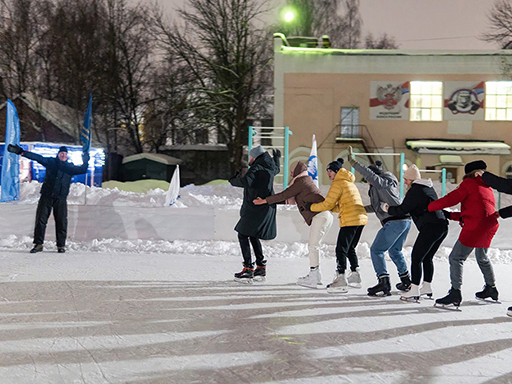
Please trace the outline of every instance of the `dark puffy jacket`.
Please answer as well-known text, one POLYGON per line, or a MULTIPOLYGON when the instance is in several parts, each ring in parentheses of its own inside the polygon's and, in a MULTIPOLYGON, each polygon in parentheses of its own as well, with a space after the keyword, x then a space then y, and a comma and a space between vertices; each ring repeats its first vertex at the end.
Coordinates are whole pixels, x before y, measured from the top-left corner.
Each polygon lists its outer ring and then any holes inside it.
POLYGON ((391 215, 398 216, 403 216, 407 214, 410 214, 419 232, 423 226, 428 223, 448 224, 443 212, 439 210, 432 212, 427 211, 429 203, 438 199, 438 197, 433 187, 432 181, 429 179, 418 179, 420 180, 415 180, 407 192, 401 205, 395 206, 390 206, 388 211, 391 215))
POLYGON ((296 178, 298 176, 307 170, 306 164, 298 161, 293 173, 295 180, 289 187, 280 193, 266 197, 266 199, 268 204, 284 203, 286 199, 294 198, 297 206, 307 225, 311 225, 313 217, 320 212, 312 212, 306 209, 306 203, 316 203, 324 201, 324 198, 310 176, 306 175, 301 177, 296 178))
POLYGON ((464 246, 475 248, 488 248, 499 226, 495 209, 495 201, 492 189, 479 177, 474 178, 470 177, 464 179, 457 189, 451 192, 445 196, 429 204, 428 211, 434 211, 461 204, 461 212, 450 212, 450 219, 461 222, 462 230, 459 236, 459 240, 464 246))
POLYGON ((229 180, 231 185, 244 188, 243 201, 240 213, 241 217, 236 226, 235 230, 242 235, 255 237, 259 239, 268 240, 273 239, 277 236, 276 225, 276 205, 272 204, 255 205, 252 201, 258 197, 266 198, 274 193, 273 186, 274 176, 279 173, 279 164, 266 152, 257 157, 244 176, 237 175, 229 180))
POLYGON ((29 151, 25 151, 21 154, 27 158, 37 162, 46 167, 46 174, 40 193, 53 198, 66 199, 69 193, 72 176, 86 173, 89 160, 89 153, 83 153, 82 155, 83 165, 77 166, 71 163, 62 161, 55 157, 44 157, 38 154, 29 151))
MULTIPOLYGON (((512 194, 512 179, 506 179, 495 175, 489 172, 484 172, 482 176, 482 180, 488 185, 499 192, 508 194, 512 194)), ((500 209, 499 212, 500 217, 507 218, 512 216, 512 206, 508 206, 500 209)))

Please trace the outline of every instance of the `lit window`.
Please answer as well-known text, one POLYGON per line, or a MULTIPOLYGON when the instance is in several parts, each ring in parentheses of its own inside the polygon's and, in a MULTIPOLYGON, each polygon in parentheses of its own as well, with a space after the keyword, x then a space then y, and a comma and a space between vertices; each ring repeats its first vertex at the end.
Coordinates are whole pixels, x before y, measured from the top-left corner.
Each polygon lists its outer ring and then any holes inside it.
POLYGON ((410 81, 410 121, 442 121, 443 109, 443 93, 442 82, 410 81))
POLYGON ((485 120, 491 120, 512 121, 512 81, 498 81, 496 82, 486 82, 485 105, 485 120))

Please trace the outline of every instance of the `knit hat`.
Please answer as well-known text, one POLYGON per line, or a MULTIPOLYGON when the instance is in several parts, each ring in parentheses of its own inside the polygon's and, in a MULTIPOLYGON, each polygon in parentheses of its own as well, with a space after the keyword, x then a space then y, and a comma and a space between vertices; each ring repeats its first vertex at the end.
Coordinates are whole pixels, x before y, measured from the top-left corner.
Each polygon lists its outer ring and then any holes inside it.
POLYGON ((403 173, 403 177, 409 180, 415 181, 413 180, 421 179, 421 175, 419 170, 417 166, 413 164, 403 173))
POLYGON ((251 157, 255 159, 257 158, 265 152, 264 148, 262 146, 258 146, 253 148, 252 148, 249 153, 251 157))
POLYGON ((378 160, 376 162, 368 167, 371 171, 378 175, 382 173, 382 162, 378 160))
POLYGON ((486 163, 482 160, 477 160, 466 164, 465 167, 464 172, 465 170, 465 174, 468 174, 475 170, 485 170, 487 167, 486 163))
POLYGON ((340 158, 338 158, 338 159, 329 163, 326 169, 329 170, 334 171, 332 172, 337 173, 342 167, 344 163, 344 159, 340 158))
POLYGON ((61 146, 59 149, 58 153, 62 152, 66 152, 67 153, 68 151, 66 146, 61 146))

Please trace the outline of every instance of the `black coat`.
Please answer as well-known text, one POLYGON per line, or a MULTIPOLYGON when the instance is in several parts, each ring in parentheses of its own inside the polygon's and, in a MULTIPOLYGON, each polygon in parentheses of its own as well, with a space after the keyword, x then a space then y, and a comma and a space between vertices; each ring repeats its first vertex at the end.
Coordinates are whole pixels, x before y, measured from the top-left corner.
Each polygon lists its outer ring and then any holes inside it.
POLYGON ((46 167, 46 172, 40 194, 54 198, 66 199, 69 193, 72 176, 86 173, 87 171, 89 159, 89 153, 83 153, 82 155, 83 165, 77 166, 71 163, 62 161, 55 157, 44 157, 38 154, 28 151, 23 151, 22 155, 27 158, 35 161, 46 167))
MULTIPOLYGON (((503 178, 495 175, 489 172, 484 172, 482 176, 484 183, 502 193, 512 194, 512 180, 503 178)), ((510 207, 500 208, 499 213, 500 217, 507 218, 512 216, 512 206, 508 206, 510 207)))
POLYGON ((402 216, 408 214, 410 214, 419 232, 423 226, 428 223, 442 223, 447 224, 447 221, 442 211, 429 212, 428 207, 429 203, 438 199, 438 197, 435 191, 432 187, 431 181, 421 179, 413 183, 407 192, 403 201, 399 206, 390 206, 388 212, 390 214, 396 216, 402 216))
POLYGON ((272 204, 255 205, 252 201, 258 197, 265 198, 274 194, 273 186, 274 178, 279 172, 279 161, 274 159, 266 152, 257 157, 244 176, 236 175, 228 181, 231 185, 244 188, 243 201, 240 213, 241 218, 234 229, 240 234, 266 240, 274 239, 277 235, 276 226, 276 205, 272 204))

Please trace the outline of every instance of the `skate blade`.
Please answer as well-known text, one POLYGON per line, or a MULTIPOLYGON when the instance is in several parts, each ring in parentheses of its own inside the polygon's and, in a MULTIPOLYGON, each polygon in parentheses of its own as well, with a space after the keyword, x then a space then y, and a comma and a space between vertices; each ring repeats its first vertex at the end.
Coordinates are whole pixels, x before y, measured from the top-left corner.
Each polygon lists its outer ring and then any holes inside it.
POLYGON ((264 276, 257 276, 259 277, 254 277, 253 280, 255 282, 261 283, 266 281, 266 277, 264 276))
POLYGON ((245 284, 251 284, 253 283, 252 279, 246 278, 235 278, 234 281, 238 283, 245 284))
POLYGON ((401 301, 415 303, 420 303, 419 299, 421 298, 419 296, 409 297, 405 297, 401 296, 400 299, 401 301))
POLYGON ((360 289, 362 288, 362 284, 360 283, 350 283, 347 285, 351 288, 360 289))
POLYGON ((392 295, 390 292, 389 294, 379 293, 373 294, 367 293, 367 296, 375 298, 380 298, 392 296, 392 295))
POLYGON ((459 307, 452 304, 446 305, 442 304, 434 303, 434 307, 437 308, 446 310, 455 311, 461 312, 462 311, 459 307))
POLYGON ((307 288, 312 289, 317 289, 321 286, 315 285, 309 285, 297 283, 298 286, 307 288))
POLYGON ((479 300, 477 301, 483 302, 495 304, 502 304, 499 300, 495 300, 488 298, 484 298, 486 299, 479 298, 475 296, 475 299, 479 300))
POLYGON ((346 288, 326 288, 327 292, 331 294, 343 294, 348 293, 348 289, 346 288))

